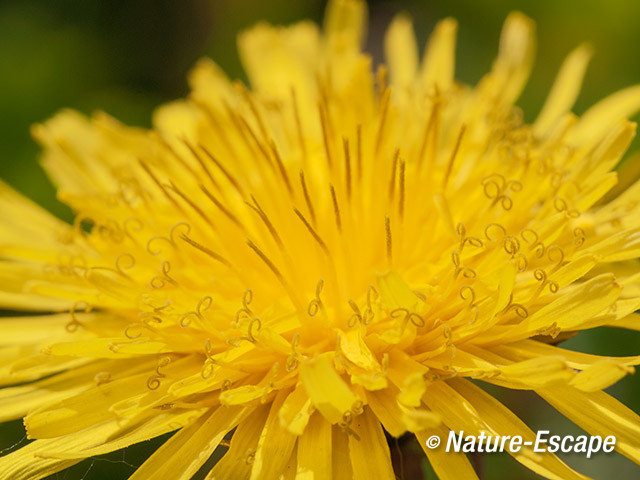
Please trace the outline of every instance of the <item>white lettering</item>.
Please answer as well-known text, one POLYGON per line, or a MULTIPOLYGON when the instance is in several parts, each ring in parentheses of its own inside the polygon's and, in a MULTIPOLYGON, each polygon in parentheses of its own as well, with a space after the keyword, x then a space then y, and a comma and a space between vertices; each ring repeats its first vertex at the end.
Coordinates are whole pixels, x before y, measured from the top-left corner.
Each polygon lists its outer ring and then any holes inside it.
MULTIPOLYGON (((494 436, 482 431, 476 436, 472 435, 465 435, 464 431, 450 431, 447 439, 446 452, 483 453, 490 453, 503 452, 518 453, 525 446, 533 445, 533 452, 538 453, 548 452, 553 453, 560 451, 564 453, 583 453, 588 459, 595 453, 602 451, 608 453, 614 450, 616 440, 615 436, 608 436, 604 439, 600 436, 592 436, 582 435, 575 437, 570 435, 564 436, 555 435, 549 436, 550 430, 541 430, 536 433, 535 443, 531 440, 524 441, 522 436, 494 436)), ((428 448, 433 449, 438 447, 440 440, 437 435, 432 435, 427 443, 428 448)))

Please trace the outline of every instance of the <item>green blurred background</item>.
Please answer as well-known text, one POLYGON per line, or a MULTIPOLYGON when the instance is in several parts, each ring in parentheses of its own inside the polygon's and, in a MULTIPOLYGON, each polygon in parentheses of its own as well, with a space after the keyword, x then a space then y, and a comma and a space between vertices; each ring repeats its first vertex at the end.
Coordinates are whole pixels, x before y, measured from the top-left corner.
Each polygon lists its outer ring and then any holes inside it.
MULTIPOLYGON (((0 0, 0 177, 63 218, 70 219, 70 212, 56 201, 54 191, 37 163, 38 149, 29 136, 30 124, 44 120, 62 108, 73 108, 86 113, 101 109, 129 124, 149 127, 151 113, 155 105, 187 94, 186 72, 202 55, 211 57, 234 78, 244 78, 234 45, 237 32, 262 19, 284 25, 306 17, 321 22, 325 2, 320 0, 182 0, 0 0)), ((575 110, 579 114, 596 101, 622 87, 640 83, 640 60, 634 50, 640 43, 640 2, 587 0, 573 1, 505 1, 404 0, 400 1, 370 1, 370 25, 367 49, 380 61, 384 29, 394 14, 405 10, 413 16, 420 46, 424 44, 436 21, 449 15, 458 18, 457 78, 473 85, 489 68, 497 48, 500 27, 509 11, 519 9, 537 21, 538 51, 534 74, 519 103, 528 121, 535 118, 564 56, 579 43, 589 40, 595 47, 595 54, 575 110)), ((61 479, 125 479, 164 438, 80 464, 54 477, 61 479)), ((581 432, 535 396, 526 392, 511 392, 496 388, 489 389, 535 429, 550 429, 555 435, 581 432)), ((609 355, 640 354, 640 334, 599 328, 564 343, 567 348, 609 355)), ((618 480, 640 478, 640 468, 618 454, 600 454, 589 460, 576 456, 564 456, 566 462, 596 479, 609 479, 614 473, 618 480)), ((485 479, 537 478, 506 455, 493 455, 484 459, 485 479)), ((610 389, 611 393, 640 412, 640 377, 627 377, 610 389)), ((21 422, 0 425, 0 450, 4 450, 24 438, 21 422)), ((412 462, 420 461, 414 443, 401 444, 408 478, 412 462)), ((434 478, 433 473, 425 466, 426 478, 434 478)))

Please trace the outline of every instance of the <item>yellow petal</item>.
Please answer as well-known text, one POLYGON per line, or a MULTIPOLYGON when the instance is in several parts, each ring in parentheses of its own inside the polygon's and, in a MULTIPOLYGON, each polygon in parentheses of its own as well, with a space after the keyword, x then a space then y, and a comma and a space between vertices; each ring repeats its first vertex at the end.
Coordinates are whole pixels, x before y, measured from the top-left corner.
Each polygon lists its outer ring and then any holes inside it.
POLYGON ((392 467, 389 449, 381 425, 369 409, 365 408, 364 413, 354 418, 350 427, 358 437, 349 434, 349 449, 354 480, 362 479, 367 480, 374 478, 379 479, 396 479, 392 467))
POLYGON ((634 367, 622 365, 614 361, 604 359, 589 366, 575 376, 568 384, 584 392, 592 392, 604 389, 610 386, 628 374, 633 374, 635 371, 634 367))
MULTIPOLYGON (((592 150, 583 162, 577 166, 572 174, 586 184, 593 180, 597 181, 601 177, 612 170, 619 163, 623 156, 627 151, 632 141, 636 134, 636 124, 625 119, 616 123, 608 134, 597 147, 592 150)), ((589 205, 581 208, 587 208, 592 205, 589 205)))
POLYGON ((0 181, 0 210, 3 214, 3 220, 0 225, 0 243, 4 245, 10 244, 38 246, 40 250, 48 247, 59 248, 59 240, 68 237, 71 227, 35 203, 19 193, 4 182, 0 181))
POLYGON ((3 363, 3 368, 0 369, 0 385, 5 385, 19 383, 28 380, 35 380, 49 375, 67 370, 77 369, 91 362, 92 359, 67 357, 48 357, 43 355, 38 351, 28 350, 24 346, 17 355, 13 355, 9 362, 3 363))
POLYGON ((455 19, 451 18, 447 18, 438 22, 430 36, 428 43, 423 59, 421 72, 421 76, 423 84, 428 87, 435 85, 441 91, 447 91, 453 83, 454 79, 455 61, 455 51, 457 28, 457 23, 455 19))
POLYGON ((78 432, 59 438, 66 442, 53 444, 40 450, 40 455, 66 459, 85 458, 105 454, 141 442, 146 441, 166 433, 180 429, 191 424, 205 412, 206 408, 195 409, 191 408, 183 409, 176 408, 165 412, 146 412, 136 417, 124 420, 120 419, 113 419, 78 432))
MULTIPOLYGON (((536 434, 527 427, 519 418, 503 405, 481 389, 465 379, 453 379, 450 383, 456 391, 472 403, 477 412, 491 429, 495 433, 500 436, 512 435, 520 435, 525 443, 529 441, 535 444, 536 434)), ((571 469, 556 456, 550 453, 533 453, 532 449, 524 447, 518 452, 512 454, 516 460, 535 472, 549 479, 564 480, 572 479, 583 480, 587 478, 571 469)))
POLYGON ((632 330, 640 331, 640 314, 632 314, 620 319, 613 320, 607 323, 607 325, 620 328, 624 328, 632 330))
POLYGON ((63 110, 43 125, 35 125, 32 129, 32 134, 38 142, 47 148, 41 162, 46 171, 52 179, 62 190, 90 195, 100 192, 105 193, 118 190, 117 182, 109 170, 109 165, 104 161, 97 161, 96 155, 107 146, 105 140, 89 119, 79 113, 69 110, 63 110))
POLYGON ((623 118, 627 118, 637 111, 640 107, 640 86, 634 86, 619 91, 602 100, 585 112, 578 123, 569 134, 568 139, 574 146, 590 145, 601 139, 606 133, 612 127, 623 118))
POLYGON ((66 334, 65 326, 72 320, 68 313, 59 313, 61 314, 49 315, 10 317, 4 317, 0 318, 0 327, 2 334, 0 341, 0 345, 26 345, 40 343, 53 337, 59 337, 66 334))
POLYGON ((75 302, 67 299, 51 298, 39 295, 24 293, 20 293, 4 292, 0 291, 0 305, 3 309, 34 312, 40 311, 45 312, 52 312, 67 311, 72 307, 75 302))
POLYGON ((619 296, 622 288, 616 284, 613 275, 605 274, 594 278, 576 287, 534 313, 517 325, 510 326, 496 327, 489 332, 478 336, 474 341, 480 344, 487 344, 506 343, 526 338, 539 333, 546 333, 547 329, 573 330, 611 306, 619 296))
POLYGON ((23 416, 28 412, 44 405, 50 405, 63 399, 71 397, 90 388, 95 385, 97 375, 108 370, 116 378, 121 374, 127 374, 127 370, 136 369, 136 365, 127 365, 123 363, 94 362, 88 365, 76 365, 76 368, 42 380, 24 385, 0 389, 0 419, 6 420, 23 416))
POLYGON ((499 80, 497 93, 505 104, 509 105, 518 98, 528 78, 533 62, 535 50, 535 24, 527 17, 521 13, 515 12, 508 16, 503 27, 500 39, 499 55, 493 65, 492 74, 499 80))
POLYGON ((132 480, 163 479, 167 478, 167 472, 171 472, 172 477, 177 480, 190 479, 207 460, 227 433, 231 430, 250 413, 246 408, 238 407, 220 407, 204 415, 191 425, 182 429, 175 434, 148 458, 128 479, 132 480))
POLYGON ((510 263, 503 266, 499 272, 498 297, 492 316, 501 311, 506 307, 511 299, 516 277, 517 269, 514 263, 510 263))
POLYGON ((537 341, 527 339, 513 344, 496 346, 492 347, 493 351, 504 357, 514 361, 518 361, 541 356, 553 356, 563 358, 571 368, 580 369, 584 369, 602 360, 606 360, 617 363, 624 366, 631 366, 640 364, 640 356, 618 357, 607 357, 576 352, 561 348, 537 341))
POLYGON ((387 432, 394 437, 399 437, 406 432, 407 428, 402 419, 402 411, 398 403, 397 398, 399 392, 397 388, 390 387, 386 389, 371 392, 367 392, 367 397, 368 405, 375 416, 382 424, 387 432))
POLYGON ((298 453, 297 455, 298 445, 296 444, 293 449, 287 462, 282 472, 278 478, 281 480, 295 480, 297 476, 297 461, 298 453))
POLYGON ((71 356, 95 358, 116 358, 136 357, 140 355, 150 355, 164 353, 169 353, 173 349, 165 342, 151 340, 146 338, 140 338, 133 341, 125 337, 107 337, 70 342, 63 342, 57 343, 44 347, 42 351, 47 355, 64 356, 71 356))
POLYGON ((297 460, 297 473, 296 480, 313 480, 330 479, 332 476, 332 429, 331 424, 324 419, 321 415, 315 414, 311 418, 307 427, 298 441, 297 460))
POLYGON ((361 0, 330 0, 326 8, 324 26, 326 34, 330 42, 344 48, 359 48, 365 38, 367 23, 367 6, 365 2, 361 0))
POLYGON ((549 279, 551 281, 555 281, 560 289, 561 288, 570 284, 586 275, 591 269, 597 265, 600 260, 599 256, 592 254, 584 254, 572 260, 558 269, 549 279))
POLYGON ((227 433, 237 425, 248 413, 246 409, 237 407, 220 407, 213 411, 204 415, 191 425, 184 428, 175 434, 148 458, 129 478, 130 480, 151 479, 165 479, 167 472, 171 472, 176 480, 189 479, 207 460, 227 433))
POLYGON ((380 295, 385 306, 391 310, 402 308, 409 310, 410 312, 414 310, 418 302, 418 298, 402 278, 396 271, 388 271, 384 273, 377 274, 377 283, 380 291, 380 295))
POLYGON ((501 376, 498 378, 504 378, 507 382, 514 381, 532 387, 544 386, 548 384, 559 382, 565 382, 573 378, 573 372, 561 357, 539 357, 505 366, 500 368, 501 376))
POLYGON ((300 364, 300 379, 313 404, 324 417, 332 424, 342 422, 345 412, 350 412, 357 400, 356 396, 349 388, 346 383, 337 373, 327 355, 322 355, 300 364))
POLYGON ((589 251, 602 256, 601 262, 614 262, 638 258, 640 255, 640 229, 636 229, 617 232, 594 245, 589 247, 589 251))
POLYGON ((203 378, 202 371, 196 373, 192 375, 186 376, 181 380, 172 384, 169 388, 169 393, 178 396, 186 396, 194 393, 211 391, 220 389, 228 378, 232 383, 247 377, 247 373, 243 372, 236 368, 228 368, 224 365, 238 365, 239 359, 253 350, 253 346, 247 342, 243 342, 239 347, 211 356, 217 361, 221 362, 222 366, 214 366, 212 373, 208 378, 203 378))
POLYGON ((42 448, 51 444, 52 440, 37 440, 25 446, 0 458, 0 480, 35 480, 47 477, 68 468, 81 461, 83 459, 68 459, 64 460, 53 458, 43 458, 40 454, 42 448))
POLYGON ((264 397, 267 392, 268 394, 268 389, 266 385, 241 385, 241 386, 223 391, 220 395, 219 400, 222 405, 230 406, 248 404, 264 397))
POLYGON ((465 346, 453 350, 449 349, 445 352, 427 359, 423 362, 427 367, 444 371, 450 371, 454 369, 461 374, 470 375, 495 374, 499 371, 496 366, 480 357, 468 352, 464 350, 465 346))
POLYGON ((418 54, 416 41, 411 19, 407 14, 399 14, 393 20, 386 33, 384 42, 386 62, 389 68, 392 84, 402 88, 408 87, 415 81, 418 64, 418 54))
POLYGON ((586 184, 579 196, 574 199, 574 205, 578 211, 585 211, 592 207, 597 202, 609 191, 616 185, 618 176, 617 172, 609 172, 609 173, 602 175, 590 185, 586 184))
POLYGON ((279 417, 279 411, 286 397, 288 392, 284 391, 279 391, 272 403, 269 415, 259 438, 254 461, 251 472, 251 480, 255 480, 265 478, 277 478, 283 471, 295 446, 297 437, 288 431, 281 425, 279 417))
POLYGON ((400 391, 397 400, 407 406, 420 406, 422 396, 426 389, 426 382, 424 376, 428 371, 427 367, 411 359, 405 352, 393 348, 389 353, 389 365, 387 373, 388 378, 396 385, 400 391))
POLYGON ((415 433, 418 442, 423 450, 426 454, 430 463, 439 479, 442 480, 477 479, 478 478, 473 467, 464 453, 446 452, 445 443, 449 435, 450 429, 443 425, 427 429, 415 433), (442 440, 439 448, 433 449, 427 447, 427 440, 434 434, 442 440))
POLYGON ((456 430, 463 430, 466 432, 478 432, 489 429, 481 417, 470 402, 459 394, 444 381, 438 381, 429 385, 423 399, 424 403, 428 406, 430 410, 437 414, 442 418, 442 422, 450 428, 456 430))
POLYGON ((428 428, 436 427, 442 423, 440 416, 435 413, 422 408, 413 408, 400 405, 402 412, 402 420, 408 431, 414 432, 421 431, 428 428))
POLYGON ((640 308, 640 298, 618 299, 610 309, 604 313, 584 322, 580 327, 586 329, 610 324, 611 323, 627 317, 640 308))
POLYGON ((311 415, 315 409, 303 386, 300 383, 287 397, 279 411, 279 417, 282 426, 295 435, 302 435, 306 428, 311 415))
POLYGON ((206 475, 206 480, 210 480, 215 479, 219 480, 236 479, 243 479, 248 480, 251 473, 252 464, 255 458, 255 454, 259 439, 269 413, 270 405, 260 405, 249 417, 239 424, 231 439, 229 450, 226 453, 215 465, 211 471, 206 475))
POLYGON ((333 480, 353 480, 353 468, 351 462, 349 448, 349 440, 348 436, 342 428, 334 425, 332 428, 332 476, 333 480))
MULTIPOLYGON (((147 389, 146 383, 149 373, 145 373, 130 376, 100 385, 93 385, 84 392, 76 395, 72 392, 67 393, 66 398, 56 403, 50 403, 25 417, 25 427, 30 438, 52 438, 73 433, 96 424, 101 423, 116 416, 109 409, 113 403, 147 389)), ((93 384, 93 379, 89 376, 89 380, 93 384)))
POLYGON ((221 68, 211 60, 207 58, 199 59, 189 74, 189 83, 191 90, 191 97, 212 107, 223 108, 223 100, 230 101, 236 93, 231 84, 228 78, 221 68))
POLYGON ((312 114, 306 111, 306 100, 311 98, 311 87, 314 83, 314 75, 317 61, 320 56, 320 40, 318 28, 310 22, 304 22, 287 28, 278 28, 262 23, 240 34, 238 38, 238 46, 240 57, 247 75, 254 90, 270 98, 287 99, 291 97, 291 86, 295 87, 296 92, 302 102, 303 113, 312 114))
POLYGON ((385 389, 388 385, 387 378, 380 372, 374 373, 358 371, 357 367, 352 367, 350 378, 352 384, 364 387, 367 390, 371 391, 385 389))
POLYGON ((357 329, 355 328, 340 334, 340 339, 339 343, 340 349, 347 359, 356 365, 361 368, 375 373, 380 370, 380 366, 375 357, 365 342, 362 333, 357 329))
POLYGON ((566 113, 571 110, 579 94, 585 72, 592 55, 592 47, 586 44, 582 44, 570 53, 563 63, 545 103, 539 115, 534 124, 534 132, 538 137, 543 137, 558 120, 566 113))
POLYGON ((565 416, 592 435, 599 435, 603 437, 613 435, 616 439, 615 449, 636 463, 640 465, 640 447, 637 442, 640 437, 640 417, 616 399, 601 391, 587 393, 568 386, 554 386, 553 388, 538 390, 537 393, 565 416))

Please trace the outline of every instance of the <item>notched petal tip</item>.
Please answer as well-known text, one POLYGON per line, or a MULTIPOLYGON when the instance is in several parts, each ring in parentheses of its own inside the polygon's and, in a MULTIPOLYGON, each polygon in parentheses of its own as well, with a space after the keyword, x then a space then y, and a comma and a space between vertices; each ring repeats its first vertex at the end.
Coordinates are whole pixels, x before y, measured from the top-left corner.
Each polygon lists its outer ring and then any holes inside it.
POLYGON ((520 63, 524 61, 533 53, 532 49, 535 41, 535 34, 536 26, 534 21, 522 13, 515 10, 509 14, 504 23, 500 39, 500 55, 503 55, 515 63, 520 63))
POLYGON ((530 18, 519 12, 512 12, 506 19, 501 33, 498 56, 494 64, 492 72, 497 79, 496 90, 502 99, 503 104, 510 105, 518 98, 528 79, 533 63, 535 55, 535 24, 530 18))
POLYGON ((458 23, 454 18, 449 17, 438 22, 430 36, 425 51, 423 58, 420 76, 423 84, 427 87, 435 86, 442 91, 446 91, 454 81, 455 65, 455 52, 458 23))
POLYGON ((539 137, 545 136, 550 130, 561 118, 565 114, 571 110, 579 94, 584 76, 589 62, 593 54, 593 46, 587 43, 583 43, 571 52, 564 61, 543 107, 533 126, 535 134, 539 137))
POLYGON ((418 67, 418 50, 412 20, 409 14, 403 12, 395 16, 385 35, 384 47, 386 60, 390 71, 392 84, 402 87, 408 86, 415 80, 418 67))
POLYGON ((325 13, 324 28, 330 42, 337 40, 341 43, 344 42, 353 46, 358 47, 362 45, 366 39, 367 23, 368 11, 366 2, 362 0, 331 0, 327 5, 325 13))

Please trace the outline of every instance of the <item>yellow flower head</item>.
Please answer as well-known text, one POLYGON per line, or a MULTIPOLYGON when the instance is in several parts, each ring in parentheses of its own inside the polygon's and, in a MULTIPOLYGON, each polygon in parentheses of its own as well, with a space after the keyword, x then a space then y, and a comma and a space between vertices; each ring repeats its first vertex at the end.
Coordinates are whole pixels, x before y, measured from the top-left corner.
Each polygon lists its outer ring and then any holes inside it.
MULTIPOLYGON (((571 113, 591 51, 581 46, 569 55, 536 122, 527 126, 515 104, 532 66, 534 24, 520 13, 508 16, 493 69, 473 89, 454 81, 455 20, 445 19, 437 25, 420 60, 409 18, 395 18, 385 37, 386 63, 374 72, 371 58, 361 51, 367 21, 363 1, 333 0, 329 5, 323 32, 308 22, 281 29, 262 24, 240 35, 240 53, 252 87, 229 81, 214 63, 201 60, 190 76, 191 96, 157 109, 152 131, 127 127, 100 113, 89 119, 66 110, 32 132, 44 147, 43 166, 59 188, 59 198, 76 212, 73 226, 61 222, 4 185, 0 186, 0 308, 32 313, 0 319, 0 420, 23 417, 29 439, 38 439, 0 459, 0 479, 40 479, 79 461, 177 430, 131 477, 189 479, 219 447, 220 457, 207 479, 343 478, 395 478, 384 430, 394 437, 415 433, 439 477, 455 479, 476 477, 466 455, 426 449, 426 438, 454 431, 535 437, 525 424, 469 378, 510 388, 532 390, 592 435, 615 435, 617 451, 640 463, 640 417, 602 391, 640 364, 640 357, 606 358, 561 349, 553 344, 579 330, 605 325, 639 330, 640 280, 637 259, 640 254, 640 184, 618 188, 615 167, 635 134, 635 125, 624 119, 640 107, 640 87, 626 89, 600 102, 579 118, 571 113)), ((514 455, 519 462, 547 478, 583 478, 551 453, 539 454, 526 447, 514 455)))

